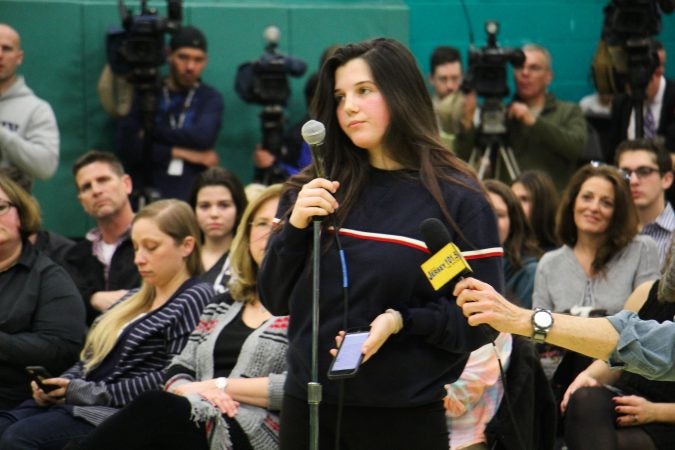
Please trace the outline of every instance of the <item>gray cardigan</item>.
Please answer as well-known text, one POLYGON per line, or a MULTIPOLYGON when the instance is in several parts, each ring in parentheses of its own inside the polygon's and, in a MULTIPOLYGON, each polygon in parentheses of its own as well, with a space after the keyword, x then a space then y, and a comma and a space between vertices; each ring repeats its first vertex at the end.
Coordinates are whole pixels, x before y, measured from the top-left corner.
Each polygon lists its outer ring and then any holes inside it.
POLYGON ((659 278, 659 266, 658 250, 654 240, 647 236, 638 235, 608 262, 605 272, 589 279, 574 254, 573 249, 566 245, 545 254, 541 259, 537 268, 533 296, 533 307, 561 311, 569 310, 574 306, 591 306, 596 309, 606 309, 608 314, 614 314, 622 309, 628 297, 636 287, 645 282, 659 278))
MULTIPOLYGON (((269 377, 269 405, 267 409, 242 403, 235 418, 246 434, 253 448, 257 450, 278 450, 279 416, 272 411, 280 411, 286 374, 286 361, 288 316, 278 317, 273 316, 249 335, 242 346, 238 359, 230 375, 231 378, 242 378, 269 377)), ((165 385, 165 390, 170 391, 177 386, 195 381, 212 379, 214 366, 213 354, 217 339, 221 332, 237 315, 244 306, 239 301, 232 304, 224 301, 206 307, 184 350, 173 360, 169 368, 169 373, 175 373, 179 366, 185 369, 172 376, 165 385)), ((189 395, 187 399, 191 402, 193 420, 202 423, 212 421, 211 433, 209 439, 211 449, 231 448, 228 426, 218 409, 197 395, 189 395)))

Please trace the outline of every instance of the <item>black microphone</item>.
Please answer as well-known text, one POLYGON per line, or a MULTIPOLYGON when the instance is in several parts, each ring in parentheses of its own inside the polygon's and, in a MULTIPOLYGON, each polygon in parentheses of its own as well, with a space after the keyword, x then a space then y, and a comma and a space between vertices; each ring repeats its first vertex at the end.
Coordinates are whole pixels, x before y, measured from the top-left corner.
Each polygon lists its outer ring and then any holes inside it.
MULTIPOLYGON (((432 257, 422 264, 421 268, 436 291, 457 277, 461 280, 466 276, 471 275, 473 271, 457 246, 451 242, 450 236, 446 227, 438 218, 428 218, 421 223, 420 229, 427 247, 432 253, 432 257)), ((479 325, 479 327, 486 338, 493 343, 498 333, 485 324, 479 325)), ((498 358, 501 372, 501 362, 498 358)))
POLYGON ((324 162, 319 148, 323 146, 326 133, 325 127, 321 122, 314 120, 310 120, 304 124, 301 129, 301 134, 304 140, 309 146, 312 156, 313 164, 318 178, 325 178, 324 162))
POLYGON ((460 279, 473 272, 470 266, 457 246, 451 242, 450 234, 444 224, 438 218, 428 218, 423 221, 420 226, 420 231, 427 247, 432 254, 431 258, 424 262, 421 267, 427 278, 436 291, 440 289, 456 277, 460 276, 460 279))

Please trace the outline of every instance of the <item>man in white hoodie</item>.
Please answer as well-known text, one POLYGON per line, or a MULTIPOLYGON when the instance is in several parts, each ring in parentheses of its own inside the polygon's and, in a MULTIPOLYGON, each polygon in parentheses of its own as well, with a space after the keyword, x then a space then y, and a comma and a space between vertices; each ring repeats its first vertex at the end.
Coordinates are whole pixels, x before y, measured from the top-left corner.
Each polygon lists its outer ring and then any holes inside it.
POLYGON ((0 166, 14 165, 32 178, 46 179, 52 176, 57 168, 59 156, 59 133, 54 112, 48 103, 34 95, 33 91, 25 84, 24 78, 16 73, 23 60, 23 52, 21 48, 19 34, 11 26, 0 23, 0 166))

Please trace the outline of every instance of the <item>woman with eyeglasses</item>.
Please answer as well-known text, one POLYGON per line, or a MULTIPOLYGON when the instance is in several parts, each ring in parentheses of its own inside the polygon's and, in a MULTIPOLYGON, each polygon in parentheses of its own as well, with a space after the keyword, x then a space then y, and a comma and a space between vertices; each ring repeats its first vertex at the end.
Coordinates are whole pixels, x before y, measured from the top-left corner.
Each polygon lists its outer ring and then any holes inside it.
MULTIPOLYGON (((150 204, 137 213, 132 223, 131 234, 134 250, 134 261, 143 280, 141 288, 133 290, 114 304, 92 324, 78 362, 57 377, 48 377, 39 384, 32 382, 33 398, 13 409, 0 414, 0 448, 4 450, 60 450, 71 439, 82 439, 108 417, 112 416, 144 391, 158 388, 166 375, 166 366, 183 348, 203 309, 213 298, 211 286, 196 279, 202 270, 198 240, 199 229, 189 204, 178 200, 161 200, 150 204)), ((62 312, 52 311, 69 321, 73 320, 62 312)), ((41 350, 45 353, 55 350, 46 347, 41 350)))
POLYGON ((34 365, 44 366, 50 373, 59 373, 72 365, 76 360, 84 338, 85 322, 83 303, 77 289, 65 271, 36 249, 28 242, 28 237, 40 229, 41 222, 39 206, 35 200, 18 185, 4 175, 0 175, 0 411, 10 409, 31 397, 30 380, 24 367, 34 365))
POLYGON ((204 311, 183 352, 174 359, 169 367, 164 391, 155 391, 144 394, 122 411, 104 423, 80 445, 71 444, 67 449, 116 450, 170 450, 235 449, 276 450, 278 446, 279 413, 285 379, 288 317, 273 317, 261 304, 258 294, 256 276, 263 257, 281 192, 281 185, 271 185, 248 204, 233 243, 230 260, 233 274, 228 291, 218 296, 204 311))
POLYGON ((221 167, 212 167, 198 175, 193 185, 188 201, 194 210, 201 232, 202 240, 201 257, 205 272, 200 279, 212 284, 216 293, 224 292, 230 277, 229 260, 229 251, 242 215, 247 204, 247 198, 240 180, 231 172, 221 167))

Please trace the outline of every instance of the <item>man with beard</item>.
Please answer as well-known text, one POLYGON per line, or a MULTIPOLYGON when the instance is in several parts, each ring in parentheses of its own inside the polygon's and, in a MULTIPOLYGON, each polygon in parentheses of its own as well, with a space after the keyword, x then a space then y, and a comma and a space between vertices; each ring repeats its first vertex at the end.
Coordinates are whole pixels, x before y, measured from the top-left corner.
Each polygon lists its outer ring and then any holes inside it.
POLYGON ((117 135, 117 151, 139 192, 144 190, 147 199, 149 189, 154 189, 153 196, 186 200, 195 177, 206 168, 218 165, 218 156, 214 148, 220 128, 224 104, 221 94, 211 87, 201 82, 201 75, 208 62, 206 38, 200 30, 190 25, 180 29, 170 40, 168 61, 169 73, 158 92, 154 119, 150 130, 143 126, 143 114, 141 110, 142 97, 137 91, 131 112, 120 120, 117 135), (150 151, 146 153, 145 138, 150 139, 150 151), (149 130, 151 135, 145 135, 149 130))

